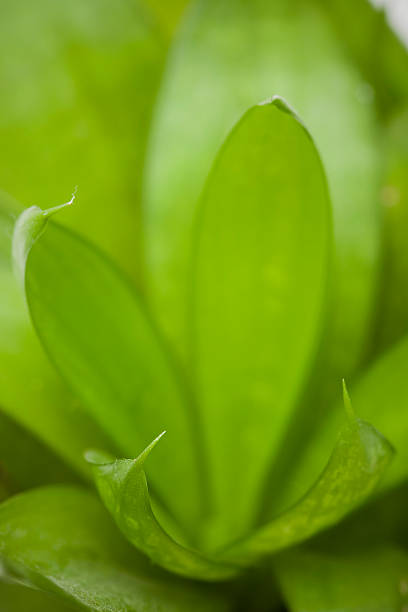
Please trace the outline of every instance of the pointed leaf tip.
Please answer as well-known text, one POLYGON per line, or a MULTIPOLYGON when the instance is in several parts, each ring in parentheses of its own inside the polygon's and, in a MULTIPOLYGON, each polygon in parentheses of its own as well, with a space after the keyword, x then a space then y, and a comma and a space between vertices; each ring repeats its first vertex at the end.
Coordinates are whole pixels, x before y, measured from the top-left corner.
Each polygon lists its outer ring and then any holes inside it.
POLYGON ((346 414, 349 420, 354 421, 356 418, 356 414, 352 405, 350 397, 347 388, 345 380, 346 379, 342 379, 343 401, 346 414))
POLYGON ((273 96, 263 101, 258 103, 257 106, 262 107, 267 106, 265 107, 271 106, 286 114, 290 115, 294 119, 301 125, 309 136, 311 136, 304 122, 296 111, 294 107, 283 97, 278 95, 273 96))
POLYGON ((57 212, 73 204, 76 194, 76 189, 75 189, 70 200, 60 205, 44 210, 37 206, 32 206, 23 211, 17 220, 14 228, 12 240, 12 257, 14 272, 21 286, 24 288, 26 263, 28 255, 33 245, 41 235, 45 229, 48 218, 57 212))
MULTIPOLYGON (((181 544, 170 535, 157 519, 152 509, 146 477, 142 468, 143 463, 151 451, 166 432, 161 432, 135 460, 119 459, 108 465, 95 465, 93 471, 96 486, 103 502, 124 535, 134 546, 163 568, 185 577, 212 582, 234 578, 242 569, 230 563, 218 562, 217 558, 206 555, 197 550, 181 544)), ((93 451, 87 454, 89 459, 94 460, 93 451)), ((96 452, 96 459, 100 458, 96 452)))
MULTIPOLYGON (((109 453, 96 449, 89 449, 84 452, 84 459, 90 464, 96 466, 101 466, 110 464, 115 462, 117 460, 109 453)), ((142 466, 150 453, 159 441, 166 433, 166 431, 163 431, 133 460, 136 465, 142 466)))
POLYGON ((165 430, 159 434, 138 456, 135 460, 135 463, 139 464, 140 466, 143 465, 147 458, 149 456, 151 452, 160 440, 166 433, 166 430, 165 430))
POLYGON ((77 190, 77 186, 76 186, 73 192, 70 200, 64 203, 50 208, 43 211, 43 217, 48 218, 63 209, 67 207, 69 207, 74 203, 76 196, 77 190))

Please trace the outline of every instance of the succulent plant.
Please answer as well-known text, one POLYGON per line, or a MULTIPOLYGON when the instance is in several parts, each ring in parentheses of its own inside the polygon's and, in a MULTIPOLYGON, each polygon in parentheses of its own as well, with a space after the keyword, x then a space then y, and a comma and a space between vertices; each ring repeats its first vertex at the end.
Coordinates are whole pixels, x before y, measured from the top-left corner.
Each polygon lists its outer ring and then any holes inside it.
POLYGON ((66 4, 4 0, 0 25, 1 133, 0 196, 0 553, 1 564, 0 611, 82 609, 118 612, 217 612, 291 610, 295 612, 392 612, 408 607, 408 542, 406 526, 408 459, 408 295, 405 278, 408 267, 408 54, 382 15, 364 0, 346 3, 336 0, 196 0, 187 8, 184 2, 76 0, 66 4))

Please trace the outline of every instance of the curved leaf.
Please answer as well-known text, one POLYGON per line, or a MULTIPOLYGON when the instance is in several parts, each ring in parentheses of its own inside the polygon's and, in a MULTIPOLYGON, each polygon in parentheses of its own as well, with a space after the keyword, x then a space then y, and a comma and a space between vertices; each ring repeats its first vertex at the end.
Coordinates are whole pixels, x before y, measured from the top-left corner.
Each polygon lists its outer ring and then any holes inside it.
POLYGON ((238 568, 217 562, 179 544, 165 532, 157 520, 151 508, 145 474, 143 470, 143 466, 146 459, 163 434, 160 435, 134 460, 127 459, 115 460, 97 451, 88 451, 87 456, 88 461, 93 464, 96 484, 102 499, 118 526, 129 541, 141 551, 147 554, 152 560, 168 570, 186 577, 211 581, 231 578, 239 572, 238 568))
POLYGON ((182 582, 157 571, 133 550, 124 541, 99 502, 91 493, 75 487, 46 487, 16 496, 0 506, 0 555, 10 576, 22 580, 27 584, 68 598, 71 603, 88 610, 119 612, 191 612, 224 611, 228 607, 209 586, 204 590, 186 582, 182 582))
MULTIPOLYGON (((12 229, 15 218, 15 207, 0 195, 0 402, 1 409, 6 415, 35 436, 81 475, 90 478, 89 468, 82 459, 83 452, 90 446, 101 446, 114 452, 114 448, 95 423, 82 409, 79 403, 50 365, 32 329, 24 300, 13 273, 10 259, 12 229)), ((6 441, 3 448, 5 453, 11 441, 6 441)))
POLYGON ((0 155, 0 187, 28 206, 37 203, 50 207, 78 186, 82 203, 63 222, 87 236, 91 226, 93 239, 133 275, 138 277, 141 257, 140 222, 140 180, 152 105, 160 78, 166 47, 150 13, 143 1, 117 0, 114 12, 109 1, 75 0, 57 6, 53 0, 39 0, 34 4, 29 0, 3 0, 0 28, 0 80, 3 90, 0 102, 0 138, 3 146, 0 155))
POLYGON ((253 107, 246 113, 225 142, 209 176, 199 211, 192 271, 193 286, 192 329, 192 360, 198 394, 201 399, 201 420, 213 483, 213 506, 214 524, 210 526, 209 540, 234 539, 246 532, 253 521, 269 462, 275 455, 279 441, 292 417, 300 392, 312 365, 324 323, 331 230, 329 204, 324 174, 318 154, 307 131, 282 99, 276 98, 270 102, 253 107))
POLYGON ((275 560, 274 565, 284 596, 290 612, 391 612, 404 609, 408 602, 408 557, 407 552, 389 545, 380 547, 374 546, 365 550, 351 550, 341 553, 331 550, 296 550, 285 553, 275 560))
POLYGON ((178 517, 182 517, 187 527, 196 521, 201 511, 197 455, 194 443, 194 423, 181 380, 140 298, 107 259, 90 245, 68 230, 51 223, 44 233, 46 221, 52 212, 33 207, 24 212, 16 223, 13 241, 14 262, 24 279, 28 306, 37 332, 49 355, 85 406, 125 454, 137 455, 160 428, 168 427, 171 433, 150 462, 149 474, 157 492, 178 517))
POLYGON ((383 475, 393 456, 393 450, 388 441, 369 424, 356 418, 352 410, 350 401, 345 390, 345 402, 347 421, 340 434, 338 440, 326 467, 314 485, 297 504, 245 539, 228 548, 221 556, 222 559, 233 560, 247 566, 267 555, 305 540, 320 531, 337 523, 358 506, 370 495, 383 475))
MULTIPOLYGON (((370 317, 377 272, 380 220, 379 200, 381 144, 379 140, 375 105, 369 96, 360 95, 367 85, 348 57, 334 34, 329 18, 316 2, 288 2, 281 0, 199 0, 194 2, 171 52, 154 119, 147 160, 144 208, 146 235, 146 253, 152 301, 165 330, 189 362, 186 306, 189 289, 189 260, 192 238, 192 224, 198 199, 215 155, 229 131, 248 107, 277 93, 289 101, 309 127, 321 154, 328 177, 334 212, 334 229, 336 245, 336 277, 333 283, 335 312, 329 354, 322 363, 338 381, 354 369, 361 357, 370 327, 370 317)), ((287 168, 288 181, 294 182, 287 168)))
MULTIPOLYGON (((407 369, 408 357, 408 341, 406 337, 372 364, 352 388, 353 402, 362 418, 374 424, 392 444, 396 451, 396 456, 381 485, 381 490, 397 486, 408 478, 408 433, 407 423, 408 387, 407 369)), ((300 459, 296 462, 287 482, 283 483, 280 493, 282 500, 293 499, 293 493, 299 491, 299 483, 311 483, 316 479, 323 461, 330 451, 341 423, 342 415, 341 405, 333 407, 322 420, 318 429, 307 445, 300 459)))

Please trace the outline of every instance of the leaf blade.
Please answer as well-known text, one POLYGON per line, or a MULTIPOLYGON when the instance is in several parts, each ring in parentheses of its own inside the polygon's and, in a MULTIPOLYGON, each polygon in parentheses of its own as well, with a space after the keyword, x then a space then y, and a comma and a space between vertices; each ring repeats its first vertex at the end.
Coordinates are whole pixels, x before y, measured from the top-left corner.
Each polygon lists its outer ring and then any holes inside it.
POLYGON ((186 612, 192 609, 205 610, 227 610, 227 604, 207 587, 206 593, 190 584, 172 579, 149 566, 143 557, 137 555, 121 537, 106 514, 104 508, 90 492, 75 487, 43 487, 17 496, 0 505, 0 554, 10 571, 26 580, 30 585, 64 597, 81 608, 100 611, 127 612, 166 610, 173 612, 186 612))
POLYGON ((200 399, 201 421, 213 485, 213 506, 214 520, 209 538, 235 538, 249 528, 264 484, 268 462, 274 460, 279 440, 288 425, 316 352, 325 314, 331 238, 330 207, 324 174, 318 154, 307 131, 285 102, 277 98, 265 104, 251 108, 231 132, 216 160, 207 182, 198 213, 192 271, 192 358, 197 395, 200 399))
POLYGON ((324 360, 338 380, 349 374, 361 359, 368 333, 373 294, 375 290, 380 242, 379 179, 381 158, 374 104, 362 101, 356 93, 361 85, 361 77, 334 36, 330 19, 316 3, 290 5, 283 1, 256 0, 252 2, 201 0, 193 4, 171 51, 159 97, 148 151, 144 205, 146 233, 146 259, 151 299, 163 328, 188 363, 188 332, 185 306, 189 289, 189 259, 192 237, 192 226, 199 198, 216 152, 233 126, 250 106, 275 94, 281 95, 291 103, 307 124, 321 152, 327 173, 333 204, 336 247, 336 281, 333 285, 335 309, 330 356, 324 360))
POLYGON ((369 424, 357 418, 353 413, 347 391, 345 390, 346 423, 343 427, 327 465, 315 483, 295 505, 249 536, 226 550, 222 558, 236 560, 246 566, 259 560, 263 557, 304 541, 320 531, 336 524, 363 503, 375 489, 393 457, 394 451, 388 441, 369 424))
POLYGON ((121 531, 134 546, 149 556, 153 562, 170 571, 185 577, 210 581, 224 580, 234 577, 240 570, 232 565, 228 566, 180 544, 176 541, 165 531, 156 518, 151 508, 147 484, 143 466, 146 459, 163 434, 161 434, 134 460, 114 460, 94 452, 86 456, 92 464, 96 484, 102 500, 110 512, 121 531))
POLYGON ((110 435, 121 452, 131 455, 137 455, 158 430, 167 427, 172 433, 152 459, 149 472, 157 492, 178 518, 182 517, 187 529, 201 515, 197 452, 191 432, 193 426, 188 398, 176 366, 171 360, 140 296, 105 256, 72 232, 48 221, 49 212, 37 208, 25 211, 17 222, 14 235, 15 253, 27 252, 26 246, 31 245, 24 270, 25 291, 30 314, 39 337, 49 356, 94 418, 110 435), (184 455, 174 452, 181 444, 184 449, 184 455), (23 222, 25 217, 30 217, 30 223, 23 222), (37 215, 37 221, 33 223, 32 215, 37 215))
POLYGON ((91 445, 100 446, 115 450, 107 438, 96 424, 82 409, 77 400, 50 365, 32 328, 22 294, 12 271, 12 265, 10 260, 12 227, 19 210, 18 206, 1 195, 0 200, 0 285, 2 294, 0 324, 0 406, 6 415, 47 445, 79 474, 83 478, 90 478, 88 467, 82 459, 83 452, 91 445))

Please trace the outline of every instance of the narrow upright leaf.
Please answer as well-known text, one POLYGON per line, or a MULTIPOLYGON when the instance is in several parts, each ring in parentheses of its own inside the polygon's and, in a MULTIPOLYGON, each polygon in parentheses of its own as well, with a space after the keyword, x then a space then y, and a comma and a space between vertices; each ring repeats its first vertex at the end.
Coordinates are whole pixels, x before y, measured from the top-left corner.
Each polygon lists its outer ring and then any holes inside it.
POLYGON ((199 472, 194 435, 194 416, 178 372, 158 334, 139 296, 104 256, 73 233, 55 224, 45 225, 51 212, 32 207, 24 212, 17 221, 13 241, 14 262, 23 277, 29 310, 38 335, 55 364, 93 416, 113 439, 123 454, 136 456, 159 431, 167 427, 169 435, 151 459, 149 471, 154 488, 166 505, 190 526, 201 512, 199 472))
POLYGON ((329 253, 331 236, 329 202, 324 174, 318 154, 308 132, 282 99, 276 97, 272 101, 250 108, 228 137, 210 173, 198 213, 194 260, 192 268, 192 309, 193 365, 198 393, 202 403, 200 416, 213 483, 213 510, 219 526, 212 526, 214 540, 240 536, 251 524, 264 482, 269 461, 273 459, 279 442, 287 427, 316 352, 325 313, 329 253))
MULTIPOLYGON (((80 474, 89 478, 89 468, 82 459, 83 452, 91 446, 100 446, 114 451, 114 447, 96 424, 82 408, 78 400, 70 391, 64 382, 51 366, 33 330, 21 290, 12 271, 11 254, 11 239, 16 213, 15 206, 0 194, 0 395, 0 409, 11 419, 40 440, 80 474)), ((0 460, 5 459, 12 440, 5 440, 0 448, 0 460)), ((26 437, 26 442, 21 442, 27 452, 29 444, 26 437)), ((40 482, 38 474, 32 484, 40 482)), ((40 456, 38 452, 36 462, 40 456)))
MULTIPOLYGON (((327 174, 334 211, 335 263, 333 286, 335 311, 329 353, 322 364, 339 380, 353 370, 360 361, 370 327, 372 302, 376 279, 380 241, 380 215, 379 198, 381 151, 375 105, 371 90, 335 35, 330 18, 318 2, 289 2, 285 0, 196 0, 192 5, 171 51, 154 118, 147 160, 145 194, 146 256, 153 304, 164 328, 189 363, 186 318, 186 297, 189 292, 189 266, 193 221, 198 200, 215 155, 229 131, 246 109, 262 100, 277 94, 288 100, 308 126, 321 153, 327 174)), ((339 1, 350 15, 355 3, 339 1)), ((357 29, 358 42, 365 43, 357 29)))

